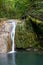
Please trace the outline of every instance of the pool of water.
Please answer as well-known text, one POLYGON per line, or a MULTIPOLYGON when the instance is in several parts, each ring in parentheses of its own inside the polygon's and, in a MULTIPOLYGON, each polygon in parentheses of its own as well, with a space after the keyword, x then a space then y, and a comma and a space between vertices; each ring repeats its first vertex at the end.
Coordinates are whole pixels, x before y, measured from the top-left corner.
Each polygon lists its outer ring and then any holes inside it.
POLYGON ((10 54, 0 54, 0 65, 43 65, 43 54, 39 54, 31 52, 21 51, 22 52, 17 52, 10 54))

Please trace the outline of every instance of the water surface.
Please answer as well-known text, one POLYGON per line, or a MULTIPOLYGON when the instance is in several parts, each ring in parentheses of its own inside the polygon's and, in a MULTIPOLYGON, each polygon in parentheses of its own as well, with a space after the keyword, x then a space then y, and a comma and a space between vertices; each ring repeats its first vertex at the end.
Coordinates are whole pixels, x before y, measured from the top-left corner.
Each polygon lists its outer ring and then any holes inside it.
POLYGON ((10 54, 0 54, 0 65, 43 65, 43 54, 39 54, 31 52, 30 52, 20 51, 22 52, 17 52, 10 54))

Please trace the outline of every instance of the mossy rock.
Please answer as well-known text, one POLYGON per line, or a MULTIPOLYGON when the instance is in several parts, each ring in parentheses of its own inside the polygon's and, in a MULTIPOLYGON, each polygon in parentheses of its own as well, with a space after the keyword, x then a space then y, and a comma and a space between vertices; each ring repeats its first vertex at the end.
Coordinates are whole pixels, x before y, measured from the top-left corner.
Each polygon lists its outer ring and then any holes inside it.
POLYGON ((37 35, 35 34, 31 25, 30 26, 30 21, 28 20, 27 19, 28 23, 24 22, 19 22, 21 23, 17 24, 15 37, 16 48, 25 48, 34 47, 38 45, 39 43, 38 38, 37 40, 37 35))
POLYGON ((40 42, 40 44, 39 44, 42 49, 43 47, 43 21, 35 18, 32 18, 30 15, 29 17, 32 23, 34 30, 36 33, 40 42))

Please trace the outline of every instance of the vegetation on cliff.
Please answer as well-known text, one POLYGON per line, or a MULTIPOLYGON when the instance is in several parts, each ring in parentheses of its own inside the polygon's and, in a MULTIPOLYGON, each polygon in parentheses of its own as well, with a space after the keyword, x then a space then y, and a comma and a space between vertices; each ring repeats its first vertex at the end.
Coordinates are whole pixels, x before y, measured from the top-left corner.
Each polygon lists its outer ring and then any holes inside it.
POLYGON ((31 48, 29 47, 35 48, 39 48, 40 47, 39 42, 37 35, 34 31, 31 23, 30 20, 26 20, 26 22, 23 22, 25 21, 18 23, 20 24, 17 24, 16 30, 15 39, 16 47, 19 48, 31 48))
MULTIPOLYGON (((2 0, 4 1, 0 0, 0 18, 11 18, 15 19, 13 18, 23 20, 21 22, 17 24, 16 30, 15 39, 16 47, 21 48, 27 48, 31 47, 35 48, 33 47, 37 48, 35 47, 39 48, 42 47, 43 49, 43 0, 2 0), (25 20, 25 21, 24 22, 24 20, 25 20)), ((0 19, 1 21, 3 20, 1 19, 0 19)))

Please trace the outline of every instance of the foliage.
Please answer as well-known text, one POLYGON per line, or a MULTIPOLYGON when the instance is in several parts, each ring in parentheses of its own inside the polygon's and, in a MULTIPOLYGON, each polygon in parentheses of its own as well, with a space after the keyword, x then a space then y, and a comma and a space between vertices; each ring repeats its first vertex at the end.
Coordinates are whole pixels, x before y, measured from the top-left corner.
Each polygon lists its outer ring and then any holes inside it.
POLYGON ((43 0, 0 0, 0 18, 6 18, 4 17, 11 18, 18 18, 22 19, 22 17, 27 16, 29 12, 33 11, 33 9, 36 10, 38 9, 39 12, 39 9, 43 10, 40 8, 43 8, 43 0))
POLYGON ((22 16, 24 14, 25 10, 27 7, 29 3, 29 0, 2 0, 4 1, 0 0, 0 18, 4 17, 13 18, 18 18, 22 16))

